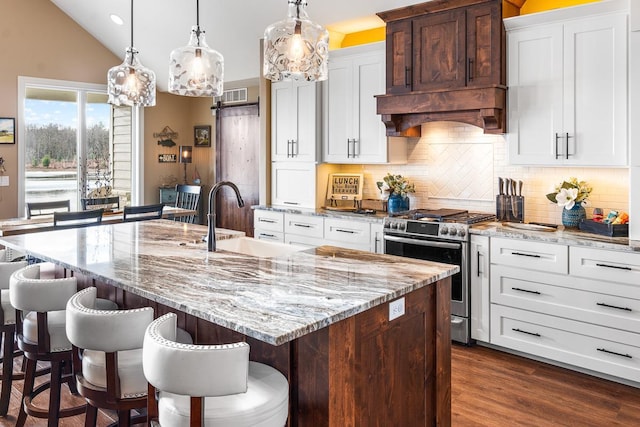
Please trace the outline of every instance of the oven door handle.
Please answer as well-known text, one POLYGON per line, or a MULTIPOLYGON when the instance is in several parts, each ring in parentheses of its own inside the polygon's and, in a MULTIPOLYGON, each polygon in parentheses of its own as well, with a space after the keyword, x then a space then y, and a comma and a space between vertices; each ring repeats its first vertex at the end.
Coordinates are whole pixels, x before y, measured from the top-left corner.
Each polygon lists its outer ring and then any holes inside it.
POLYGON ((384 240, 400 243, 420 246, 441 248, 450 249, 462 249, 462 243, 455 243, 432 241, 427 241, 416 239, 405 238, 396 236, 388 235, 384 235, 384 240))

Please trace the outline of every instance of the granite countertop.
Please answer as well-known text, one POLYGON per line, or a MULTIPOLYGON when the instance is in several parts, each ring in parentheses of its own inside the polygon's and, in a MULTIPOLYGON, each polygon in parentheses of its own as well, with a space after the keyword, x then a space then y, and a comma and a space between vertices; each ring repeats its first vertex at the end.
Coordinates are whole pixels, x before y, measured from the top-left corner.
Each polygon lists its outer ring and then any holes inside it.
POLYGON ((631 241, 626 237, 610 237, 586 232, 576 229, 566 229, 560 225, 556 231, 537 231, 517 229, 508 226, 509 223, 491 222, 489 223, 474 224, 470 230, 470 234, 485 235, 495 237, 502 237, 562 244, 573 246, 579 246, 630 252, 640 252, 640 241, 631 241))
POLYGON ((387 212, 380 211, 370 214, 357 213, 348 211, 332 210, 322 208, 318 209, 304 208, 294 208, 282 206, 260 205, 254 205, 251 209, 264 210, 286 213, 313 216, 317 216, 340 219, 355 220, 366 222, 382 224, 384 218, 388 216, 387 212))
MULTIPOLYGON (((206 230, 204 226, 161 220, 154 220, 27 234, 0 238, 0 243, 93 277, 106 283, 273 345, 279 345, 381 304, 458 272, 458 266, 422 261, 325 246, 271 258, 261 258, 224 251, 209 253, 201 239, 206 230)), ((216 230, 217 239, 236 237, 243 234, 226 230, 216 230)))

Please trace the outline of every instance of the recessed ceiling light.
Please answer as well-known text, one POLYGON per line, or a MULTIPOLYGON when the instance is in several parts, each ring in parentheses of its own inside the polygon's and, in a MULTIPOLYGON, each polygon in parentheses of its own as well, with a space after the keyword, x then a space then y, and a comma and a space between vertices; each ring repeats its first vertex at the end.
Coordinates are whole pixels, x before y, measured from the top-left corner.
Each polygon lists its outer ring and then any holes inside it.
POLYGON ((123 19, 119 16, 115 14, 111 14, 110 17, 110 18, 115 24, 119 25, 123 25, 124 23, 123 19))

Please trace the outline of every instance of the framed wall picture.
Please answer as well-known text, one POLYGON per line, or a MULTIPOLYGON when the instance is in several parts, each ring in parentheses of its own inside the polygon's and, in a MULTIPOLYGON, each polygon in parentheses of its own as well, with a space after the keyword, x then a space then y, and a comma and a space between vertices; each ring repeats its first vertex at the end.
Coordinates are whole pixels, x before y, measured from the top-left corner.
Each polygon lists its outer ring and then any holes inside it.
POLYGON ((211 125, 200 125, 198 126, 194 126, 194 147, 211 147, 211 125))
POLYGON ((15 144, 15 118, 0 118, 0 144, 15 144))

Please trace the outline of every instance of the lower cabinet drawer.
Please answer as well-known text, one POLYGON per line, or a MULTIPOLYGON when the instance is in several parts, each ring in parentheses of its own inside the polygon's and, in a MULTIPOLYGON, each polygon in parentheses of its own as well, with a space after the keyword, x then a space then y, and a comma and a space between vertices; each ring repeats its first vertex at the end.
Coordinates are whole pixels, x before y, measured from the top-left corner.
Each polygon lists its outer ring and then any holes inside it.
POLYGON ((325 244, 324 240, 320 238, 311 237, 286 233, 284 239, 285 243, 299 246, 310 247, 314 247, 321 246, 325 244))
POLYGON ((284 214, 281 212, 270 211, 264 210, 257 210, 257 208, 254 212, 254 228, 256 229, 273 231, 278 232, 284 232, 284 214))
POLYGON ((366 247, 368 249, 370 242, 370 224, 367 222, 351 221, 338 219, 326 218, 324 224, 324 238, 332 242, 338 242, 350 245, 344 247, 366 247))
POLYGON ((322 217, 296 214, 285 214, 284 219, 285 220, 284 229, 285 234, 290 234, 288 233, 304 236, 322 239, 324 232, 324 218, 322 217))
POLYGON ((254 234, 254 238, 264 240, 280 242, 284 242, 284 233, 275 231, 267 230, 261 230, 255 229, 254 234))
POLYGON ((640 347, 629 344, 632 343, 640 344, 640 334, 613 329, 562 318, 491 304, 491 343, 497 345, 568 364, 633 381, 640 382, 640 347))
POLYGON ((637 286, 637 292, 640 292, 640 254, 591 248, 575 247, 570 247, 570 271, 572 275, 594 279, 599 279, 611 282, 617 282, 631 284, 637 286))
POLYGON ((491 238, 490 253, 490 259, 492 264, 497 264, 508 265, 520 268, 531 269, 562 274, 568 274, 568 256, 569 250, 567 245, 556 244, 525 240, 501 238, 491 238))
POLYGON ((498 265, 492 265, 490 277, 490 298, 492 303, 590 323, 633 332, 640 332, 640 292, 634 292, 630 285, 618 284, 554 274, 538 272, 534 275, 529 271, 498 265))

